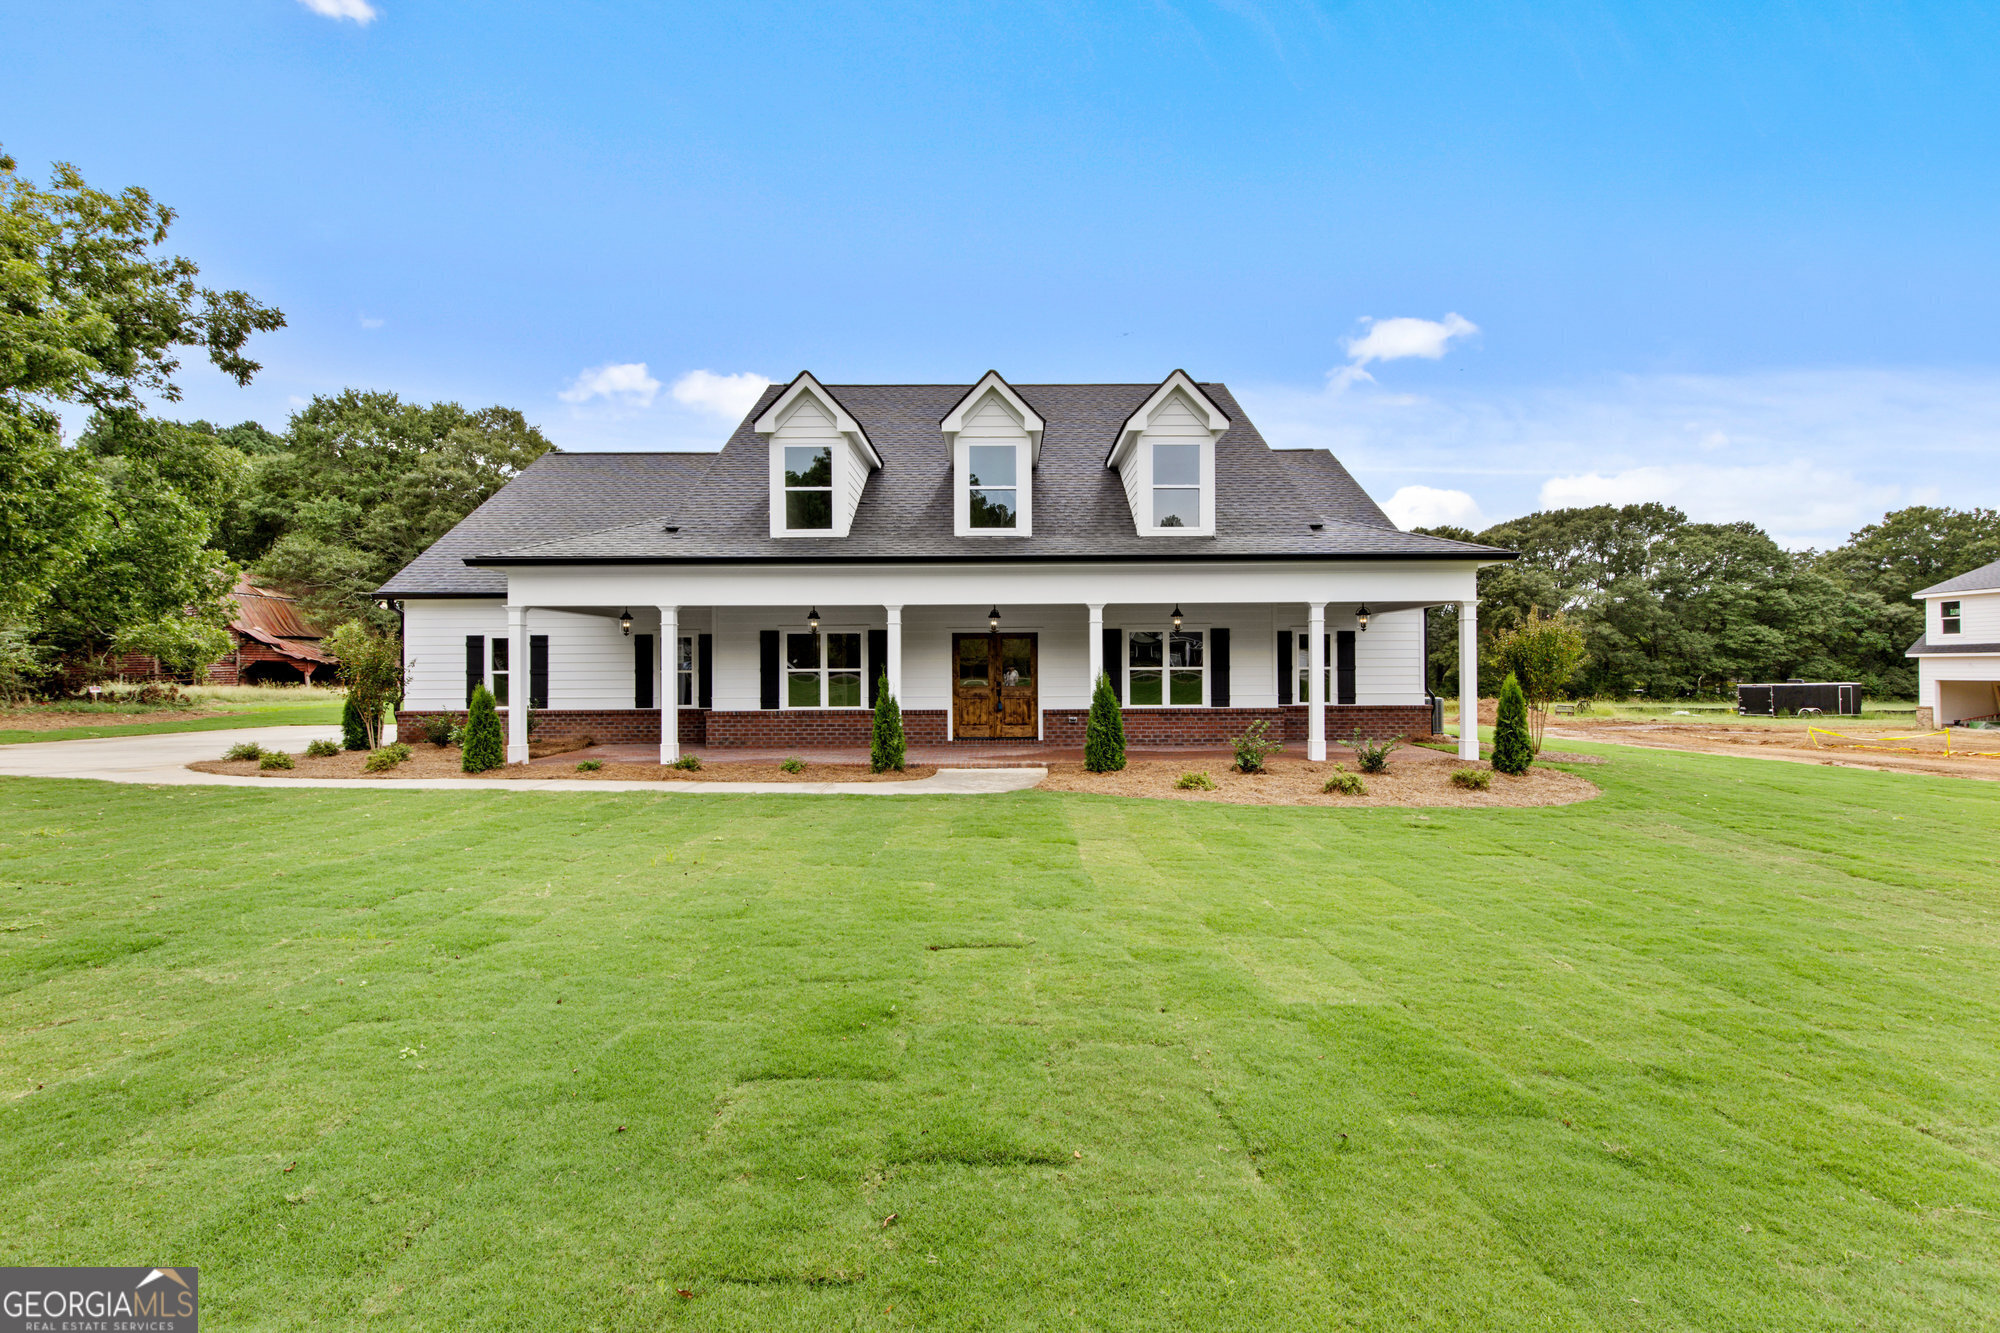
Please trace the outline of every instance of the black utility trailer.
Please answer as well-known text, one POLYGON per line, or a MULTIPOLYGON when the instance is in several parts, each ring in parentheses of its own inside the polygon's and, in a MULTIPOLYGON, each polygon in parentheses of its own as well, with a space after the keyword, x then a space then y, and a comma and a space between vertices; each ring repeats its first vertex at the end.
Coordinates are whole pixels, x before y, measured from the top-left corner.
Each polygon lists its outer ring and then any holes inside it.
POLYGON ((1781 683, 1738 684, 1737 689, 1737 713, 1746 716, 1775 716, 1814 713, 1831 716, 1860 716, 1862 704, 1861 686, 1852 682, 1808 682, 1795 680, 1781 683))

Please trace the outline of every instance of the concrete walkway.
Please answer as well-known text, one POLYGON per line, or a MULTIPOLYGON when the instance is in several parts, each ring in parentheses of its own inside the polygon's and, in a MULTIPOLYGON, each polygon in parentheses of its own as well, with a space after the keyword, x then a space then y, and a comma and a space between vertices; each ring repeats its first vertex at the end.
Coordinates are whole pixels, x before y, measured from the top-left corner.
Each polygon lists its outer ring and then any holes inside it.
POLYGON ((215 758, 234 743, 249 742, 294 752, 315 739, 339 740, 340 728, 326 725, 254 728, 20 744, 0 746, 0 776, 86 779, 153 785, 211 785, 276 789, 305 788, 351 790, 481 790, 595 792, 642 792, 677 795, 772 794, 869 795, 989 794, 1031 789, 1047 775, 1044 768, 947 768, 925 779, 887 783, 794 783, 633 781, 570 779, 333 779, 237 777, 189 770, 186 763, 215 758))

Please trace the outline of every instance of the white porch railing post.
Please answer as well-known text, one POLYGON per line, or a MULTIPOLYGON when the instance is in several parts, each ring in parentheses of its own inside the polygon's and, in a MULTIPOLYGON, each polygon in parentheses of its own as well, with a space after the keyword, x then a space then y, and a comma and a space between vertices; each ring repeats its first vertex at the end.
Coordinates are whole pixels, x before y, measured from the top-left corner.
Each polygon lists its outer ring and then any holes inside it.
POLYGON ((886 605, 885 609, 887 648, 886 674, 889 693, 897 702, 899 708, 903 706, 903 675, 902 668, 903 646, 902 605, 886 605))
POLYGON ((1326 722, 1325 603, 1308 603, 1309 637, 1308 662, 1309 675, 1308 760, 1323 761, 1327 758, 1326 722))
POLYGON ((1088 650, 1089 672, 1085 693, 1086 698, 1094 698, 1095 683, 1107 668, 1103 658, 1103 620, 1104 604, 1088 604, 1089 627, 1088 632, 1088 650))
POLYGON ((1473 762, 1479 758, 1477 616, 1477 600, 1459 602, 1459 640, 1458 661, 1460 688, 1461 733, 1459 743, 1459 758, 1473 762))
POLYGON ((526 606, 510 604, 507 608, 509 648, 509 682, 507 760, 509 764, 526 764, 529 760, 529 717, 531 701, 532 676, 526 606))
POLYGON ((678 607, 662 605, 658 609, 660 620, 659 646, 661 667, 660 722, 660 764, 667 765, 674 763, 680 756, 678 738, 678 710, 679 660, 678 607))

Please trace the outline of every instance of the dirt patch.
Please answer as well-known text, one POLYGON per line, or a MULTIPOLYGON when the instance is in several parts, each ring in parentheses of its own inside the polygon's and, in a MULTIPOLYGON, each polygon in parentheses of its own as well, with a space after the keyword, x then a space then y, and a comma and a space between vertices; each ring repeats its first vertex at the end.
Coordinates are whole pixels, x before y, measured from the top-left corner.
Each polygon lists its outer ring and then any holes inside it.
POLYGON ((1493 772, 1489 791, 1471 791, 1451 785, 1450 773, 1460 767, 1491 770, 1487 763, 1472 765, 1441 759, 1392 761, 1388 775, 1362 775, 1368 794, 1356 797, 1324 794, 1321 787, 1336 770, 1335 763, 1278 758, 1272 759, 1267 774, 1241 775, 1224 764, 1202 765, 1185 761, 1135 760, 1119 773, 1093 774, 1077 762, 1053 763, 1039 790, 1072 791, 1232 804, 1343 806, 1352 807, 1533 807, 1569 804, 1595 797, 1599 789, 1583 777, 1538 765, 1519 779, 1493 772), (1216 785, 1216 791, 1180 790, 1174 785, 1182 772, 1205 771, 1216 785))
POLYGON ((1813 736, 1805 725, 1662 722, 1623 719, 1563 720, 1559 730, 1553 722, 1547 734, 1552 737, 1820 764, 2000 781, 2000 733, 1955 728, 1948 737, 1951 755, 1947 757, 1945 736, 1916 737, 1917 729, 1909 724, 1887 725, 1829 721, 1824 729, 1840 734, 1813 736))
POLYGON ((412 758, 386 773, 365 773, 366 753, 348 751, 328 758, 309 758, 300 753, 292 754, 296 766, 289 770, 261 770, 254 760, 193 762, 186 766, 200 772, 275 779, 298 778, 340 778, 373 781, 425 778, 469 778, 513 780, 553 779, 696 782, 844 783, 910 781, 934 775, 936 766, 911 765, 906 771, 874 774, 863 764, 807 763, 800 773, 787 773, 775 762, 707 762, 700 771, 669 769, 658 764, 605 760, 598 771, 577 771, 576 763, 589 757, 587 751, 575 751, 521 765, 507 765, 481 774, 465 774, 461 768, 461 750, 422 744, 413 747, 412 758))
POLYGON ((0 730, 45 731, 74 728, 116 726, 144 723, 174 722, 210 719, 226 715, 220 710, 185 710, 143 709, 131 711, 71 711, 43 708, 27 708, 0 711, 0 730))

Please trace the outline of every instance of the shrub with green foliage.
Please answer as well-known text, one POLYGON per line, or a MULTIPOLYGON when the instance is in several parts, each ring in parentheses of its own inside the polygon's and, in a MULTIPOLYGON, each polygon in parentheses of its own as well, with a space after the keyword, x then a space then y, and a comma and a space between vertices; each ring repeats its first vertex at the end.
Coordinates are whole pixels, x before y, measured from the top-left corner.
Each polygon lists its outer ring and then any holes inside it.
POLYGON ((874 714, 870 761, 871 772, 902 771, 906 768, 906 740, 898 701, 891 695, 885 672, 878 681, 878 697, 874 714))
POLYGON ((1230 739, 1235 756, 1235 765, 1238 771, 1247 774, 1264 772, 1266 761, 1270 755, 1283 749, 1283 744, 1270 738, 1268 721, 1260 719, 1249 724, 1243 733, 1230 739))
POLYGON ((462 729, 449 716, 437 715, 423 720, 413 731, 412 739, 427 740, 436 747, 446 748, 458 740, 462 729))
POLYGON ((588 759, 577 762, 576 771, 583 772, 593 772, 601 770, 603 766, 602 761, 594 759, 588 759))
POLYGON ((308 758, 324 758, 337 756, 340 752, 340 746, 331 740, 315 740, 308 744, 304 753, 308 758))
POLYGON ((1087 770, 1096 773, 1120 771, 1126 767, 1126 745, 1120 705, 1113 691, 1108 674, 1100 673, 1094 691, 1086 728, 1084 762, 1087 770))
POLYGON ((264 771, 277 770, 291 770, 296 767, 294 759, 289 753, 281 752, 266 752, 259 759, 259 769, 264 771))
POLYGON ((502 727, 491 692, 482 684, 474 689, 464 733, 462 749, 462 771, 469 773, 485 772, 500 767, 505 761, 505 741, 502 727))
POLYGON ((1525 695, 1516 677, 1511 673, 1506 677, 1499 694, 1494 736, 1494 748, 1491 762, 1495 771, 1518 776, 1527 772, 1534 758, 1530 736, 1525 695))
POLYGON ((801 773, 805 770, 806 766, 803 760, 794 756, 787 758, 781 762, 780 767, 782 771, 791 774, 801 773))
POLYGON ((1377 742, 1364 739, 1357 730, 1351 735, 1350 746, 1354 752, 1358 769, 1365 774, 1385 774, 1389 771, 1388 756, 1394 749, 1398 748, 1399 742, 1393 739, 1377 742))
POLYGON ((1186 790, 1214 791, 1218 788, 1210 775, 1204 771, 1198 772, 1182 772, 1175 783, 1176 790, 1186 790))
POLYGON ((260 744, 253 742, 242 742, 229 747, 222 757, 225 761, 258 760, 265 753, 260 744))
POLYGON ((364 764, 364 771, 370 773, 379 773, 391 771, 401 762, 389 749, 385 748, 370 753, 364 764))
POLYGON ((687 771, 700 771, 703 766, 702 758, 693 754, 683 754, 674 761, 671 767, 676 770, 687 771))
POLYGON ((350 695, 345 702, 342 715, 343 748, 350 751, 365 751, 371 748, 368 730, 361 711, 354 698, 350 695))
POLYGON ((1491 771, 1482 769, 1461 768, 1453 770, 1450 776, 1450 781, 1453 786, 1464 790, 1481 791, 1489 791, 1491 784, 1491 771))
POLYGON ((1336 765, 1336 772, 1326 780, 1322 788, 1323 793, 1356 796, 1366 795, 1367 789, 1363 779, 1357 774, 1348 772, 1336 765))

